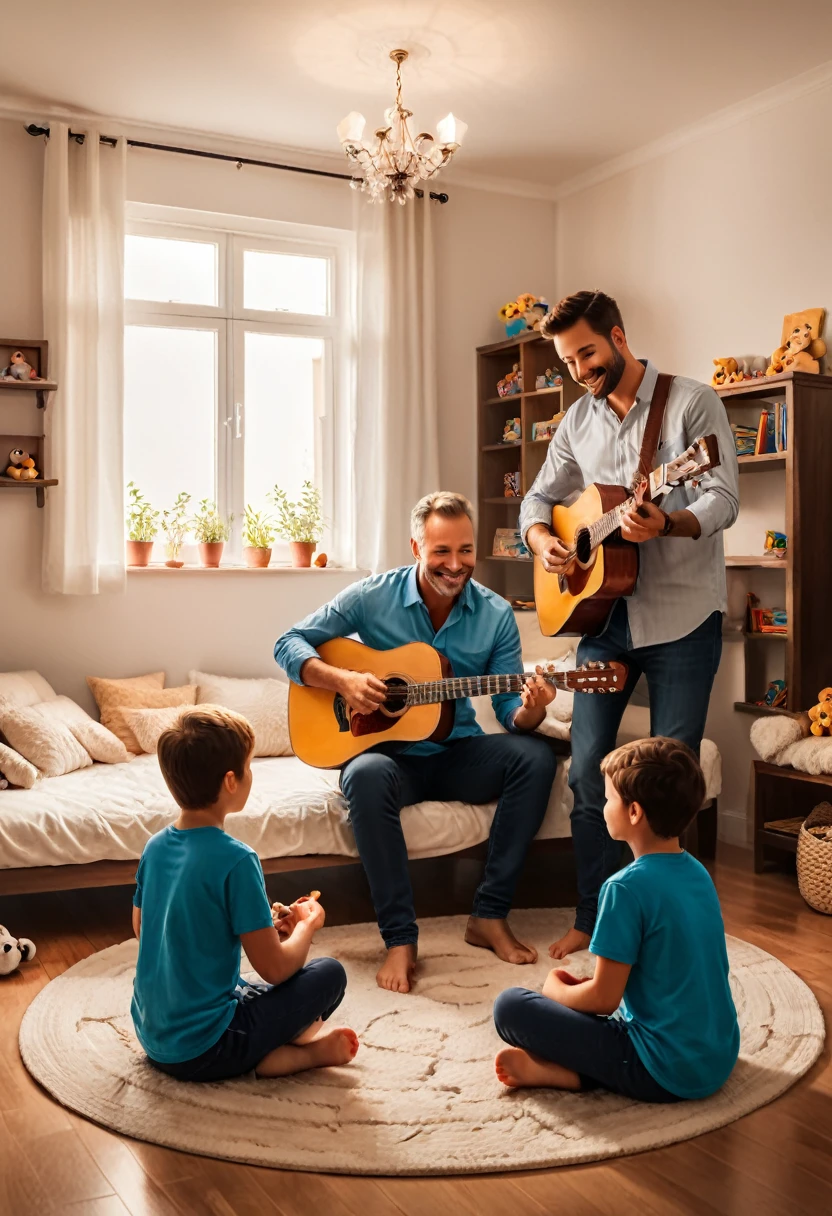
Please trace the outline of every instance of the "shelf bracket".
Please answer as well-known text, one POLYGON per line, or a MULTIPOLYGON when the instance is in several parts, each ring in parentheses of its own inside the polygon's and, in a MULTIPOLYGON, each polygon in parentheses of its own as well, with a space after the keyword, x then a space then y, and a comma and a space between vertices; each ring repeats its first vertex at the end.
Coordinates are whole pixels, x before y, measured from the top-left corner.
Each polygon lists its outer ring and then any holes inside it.
POLYGON ((45 488, 42 486, 36 486, 36 502, 38 508, 43 508, 45 504, 45 488))
POLYGON ((40 409, 46 409, 46 394, 44 390, 37 390, 36 394, 37 408, 40 409))

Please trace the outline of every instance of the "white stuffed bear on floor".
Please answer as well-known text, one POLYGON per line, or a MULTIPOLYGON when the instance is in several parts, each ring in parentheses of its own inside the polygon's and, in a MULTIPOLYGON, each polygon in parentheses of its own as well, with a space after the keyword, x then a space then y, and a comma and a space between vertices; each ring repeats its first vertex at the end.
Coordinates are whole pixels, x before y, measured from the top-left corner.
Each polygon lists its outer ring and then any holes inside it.
POLYGON ((36 948, 32 941, 25 938, 15 939, 4 926, 0 925, 0 976, 11 974, 17 969, 21 962, 30 960, 35 956, 36 948))

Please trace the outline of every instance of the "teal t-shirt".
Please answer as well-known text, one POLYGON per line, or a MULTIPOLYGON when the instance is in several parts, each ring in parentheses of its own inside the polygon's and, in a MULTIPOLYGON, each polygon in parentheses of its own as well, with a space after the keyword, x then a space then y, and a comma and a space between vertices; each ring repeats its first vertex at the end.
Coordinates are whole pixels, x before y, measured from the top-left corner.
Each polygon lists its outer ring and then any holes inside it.
POLYGON ((740 1037, 736 1011, 730 989, 724 926, 717 894, 707 870, 688 853, 643 855, 607 880, 601 888, 597 921, 589 949, 593 954, 632 966, 620 1008, 613 1016, 625 1021, 641 1062, 660 1085, 682 1099, 704 1098, 719 1089, 728 1078, 738 1058, 740 1037))
POLYGON ((212 1047, 226 1030, 238 1005, 233 995, 240 978, 241 935, 273 925, 261 863, 253 849, 214 826, 180 830, 170 825, 152 837, 145 846, 137 872, 134 903, 142 912, 138 958, 131 1012, 137 1036, 148 1056, 161 1063, 179 1063, 193 1059, 212 1047))

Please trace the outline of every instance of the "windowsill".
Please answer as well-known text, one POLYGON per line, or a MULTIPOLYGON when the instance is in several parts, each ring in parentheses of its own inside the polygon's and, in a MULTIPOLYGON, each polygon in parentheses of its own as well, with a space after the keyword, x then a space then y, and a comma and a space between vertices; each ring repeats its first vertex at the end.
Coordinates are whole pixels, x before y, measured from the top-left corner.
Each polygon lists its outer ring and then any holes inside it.
POLYGON ((179 568, 168 567, 163 563, 152 563, 145 567, 127 566, 127 574, 137 574, 162 573, 172 576, 199 573, 212 575, 245 573, 258 576, 282 574, 311 574, 317 576, 328 573, 353 574, 364 577, 369 574, 368 570, 338 565, 328 565, 324 567, 294 567, 289 564, 273 563, 265 568, 253 568, 240 564, 224 563, 218 567, 205 567, 199 564, 187 564, 179 568))

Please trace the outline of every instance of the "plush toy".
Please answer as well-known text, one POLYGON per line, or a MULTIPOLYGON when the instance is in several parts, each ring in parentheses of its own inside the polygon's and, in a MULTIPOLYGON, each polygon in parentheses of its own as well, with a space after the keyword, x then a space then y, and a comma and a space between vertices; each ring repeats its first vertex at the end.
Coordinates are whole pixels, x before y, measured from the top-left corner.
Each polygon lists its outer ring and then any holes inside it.
POLYGON ((506 421, 502 438, 502 443, 518 443, 521 438, 521 422, 520 418, 513 418, 506 421))
POLYGON ((827 687, 818 692, 818 704, 811 708, 808 712, 811 721, 810 730, 813 735, 817 736, 832 735, 832 687, 827 687))
POLYGON ((773 353, 765 374, 774 375, 784 371, 802 371, 816 373, 820 371, 819 359, 826 353, 827 347, 825 342, 820 336, 825 317, 825 309, 818 308, 787 315, 784 319, 781 344, 773 353))
POLYGON ((37 479, 39 475, 34 461, 24 449, 13 449, 9 454, 9 464, 6 470, 6 475, 20 481, 37 479))
POLYGON ((300 897, 294 904, 288 906, 278 901, 272 905, 272 913, 273 925, 277 929, 280 940, 285 941, 289 936, 297 919, 294 910, 297 904, 320 899, 321 892, 313 889, 308 895, 300 897))
POLYGON ((512 337, 529 329, 537 330, 549 309, 548 301, 529 293, 523 293, 514 300, 504 305, 499 311, 499 317, 506 327, 506 333, 508 337, 512 337))
POLYGON ((10 364, 0 372, 0 378, 25 381, 41 379, 20 350, 15 350, 10 357, 10 364))
POLYGON ((715 387, 723 387, 730 382, 730 377, 736 374, 737 370, 737 361, 732 357, 722 358, 714 359, 715 370, 712 376, 711 384, 715 387))
POLYGON ((36 955, 36 947, 32 941, 25 938, 15 939, 4 926, 0 925, 0 975, 8 975, 15 971, 22 961, 29 961, 36 955))

